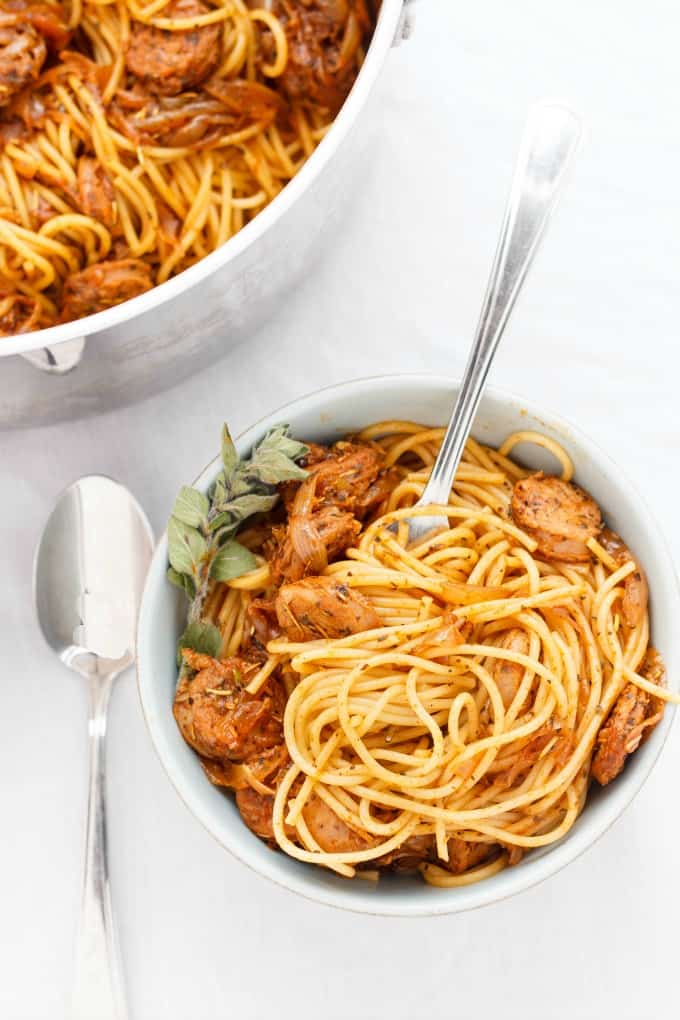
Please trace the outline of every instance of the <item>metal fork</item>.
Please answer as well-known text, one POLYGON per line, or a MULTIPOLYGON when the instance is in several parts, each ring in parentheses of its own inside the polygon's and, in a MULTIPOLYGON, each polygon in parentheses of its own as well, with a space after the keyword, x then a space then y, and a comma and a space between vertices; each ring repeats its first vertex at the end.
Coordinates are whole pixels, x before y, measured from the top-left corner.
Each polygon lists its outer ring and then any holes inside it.
MULTIPOLYGON (((458 465, 464 449, 494 355, 565 181, 565 172, 577 148, 581 135, 581 121, 577 115, 564 106, 541 102, 531 109, 525 126, 493 265, 475 337, 449 424, 424 492, 413 509, 447 505, 458 465)), ((421 514, 407 518, 409 543, 414 543, 433 530, 448 526, 448 519, 440 514, 421 514)))

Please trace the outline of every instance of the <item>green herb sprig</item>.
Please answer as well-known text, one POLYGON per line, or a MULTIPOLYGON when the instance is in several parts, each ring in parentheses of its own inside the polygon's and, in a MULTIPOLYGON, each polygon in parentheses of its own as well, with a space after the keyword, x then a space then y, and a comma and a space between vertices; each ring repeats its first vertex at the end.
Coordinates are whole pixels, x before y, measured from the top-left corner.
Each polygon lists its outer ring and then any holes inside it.
POLYGON ((191 487, 183 486, 176 499, 168 525, 168 579, 183 591, 189 600, 188 624, 179 642, 179 647, 186 647, 215 656, 219 654, 222 639, 216 627, 201 616, 211 580, 227 581, 246 573, 256 566, 255 556, 233 536, 249 517, 272 509, 278 500, 277 486, 284 481, 305 479, 307 472, 296 463, 309 452, 308 447, 291 438, 288 425, 279 425, 271 429, 246 460, 240 460, 226 424, 222 428, 221 456, 223 468, 206 495, 191 487))

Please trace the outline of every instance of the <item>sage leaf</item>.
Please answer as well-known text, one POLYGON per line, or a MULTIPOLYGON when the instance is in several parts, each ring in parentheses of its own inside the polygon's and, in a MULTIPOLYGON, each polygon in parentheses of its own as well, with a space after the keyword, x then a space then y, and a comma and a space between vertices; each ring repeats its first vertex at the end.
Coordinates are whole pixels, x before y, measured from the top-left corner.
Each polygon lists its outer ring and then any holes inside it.
POLYGON ((171 515, 181 522, 192 527, 197 528, 201 526, 207 517, 210 507, 209 499, 197 490, 187 486, 183 486, 178 494, 171 515))
POLYGON ((184 591, 184 575, 178 572, 173 567, 169 567, 166 573, 167 579, 174 585, 184 591))
POLYGON ((210 492, 210 496, 213 506, 218 506, 227 499, 227 492, 223 473, 220 473, 215 481, 213 486, 210 492))
POLYGON ((304 480, 307 476, 307 472, 284 454, 276 450, 269 450, 258 454, 254 465, 257 469, 257 473, 262 482, 272 485, 276 485, 282 482, 293 480, 304 480))
POLYGON ((308 452, 308 447, 290 438, 288 434, 289 425, 281 425, 272 429, 256 447, 251 458, 250 471, 266 484, 275 485, 288 480, 302 480, 307 477, 307 472, 296 464, 294 458, 300 458, 308 452))
POLYGON ((232 475, 229 482, 227 500, 230 501, 240 496, 250 493, 256 487, 261 484, 257 475, 248 475, 247 470, 249 465, 240 465, 232 475))
POLYGON ((194 576, 198 571, 201 561, 207 552, 207 545, 203 536, 195 529, 185 524, 173 516, 168 522, 168 553, 170 564, 178 573, 194 576))
POLYGON ((229 431, 227 424, 225 423, 222 428, 221 443, 221 456, 225 471, 225 477, 229 477, 238 463, 239 460, 237 452, 229 431))
POLYGON ((257 565, 257 561, 253 553, 235 540, 230 539, 221 546, 211 562, 210 576, 217 581, 227 581, 253 570, 257 565))
POLYGON ((278 501, 278 492, 260 494, 256 493, 246 494, 233 501, 230 505, 231 511, 240 522, 257 513, 267 512, 273 508, 278 501))
POLYGON ((203 607, 210 589, 210 580, 228 581, 255 568, 257 560, 247 549, 236 541, 234 537, 243 523, 254 515, 272 510, 280 497, 276 489, 279 483, 291 480, 302 481, 308 474, 295 463, 307 454, 309 448, 291 437, 288 424, 273 427, 254 448, 249 459, 240 461, 226 423, 221 433, 221 456, 223 467, 206 496, 191 487, 183 487, 178 495, 168 526, 168 580, 186 593, 190 602, 189 620, 200 621, 203 607))
POLYGON ((181 665, 182 659, 181 652, 183 648, 189 648, 197 652, 217 658, 221 652, 222 638, 220 632, 215 625, 207 621, 189 623, 177 642, 177 653, 178 665, 181 665))
POLYGON ((170 582, 184 592, 189 600, 193 599, 195 592, 195 585, 191 576, 187 574, 183 574, 178 572, 169 566, 166 576, 170 582))
POLYGON ((277 426, 270 431, 260 445, 259 449, 267 452, 270 448, 274 448, 290 459, 296 461, 300 459, 309 453, 309 447, 305 444, 294 439, 289 434, 290 426, 286 424, 277 426))
POLYGON ((219 514, 210 521, 208 527, 210 532, 214 534, 220 533, 223 537, 231 531, 235 532, 239 525, 239 520, 233 515, 231 511, 225 511, 219 514))

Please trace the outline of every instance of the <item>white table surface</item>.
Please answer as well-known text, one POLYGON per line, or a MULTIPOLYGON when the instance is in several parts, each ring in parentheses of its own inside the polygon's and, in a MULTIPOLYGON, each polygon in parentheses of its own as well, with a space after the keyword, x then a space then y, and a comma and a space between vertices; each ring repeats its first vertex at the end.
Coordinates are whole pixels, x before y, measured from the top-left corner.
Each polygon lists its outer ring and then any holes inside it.
MULTIPOLYGON (((176 489, 213 455, 223 417, 237 430, 284 401, 325 383, 384 370, 460 371, 483 291, 521 125, 529 101, 546 94, 567 99, 587 117, 588 136, 570 189, 517 311, 493 372, 493 383, 518 391, 576 421, 620 461, 649 496, 678 556, 677 519, 679 500, 678 300, 680 142, 677 46, 679 18, 674 0, 572 2, 423 0, 414 37, 391 56, 383 78, 374 145, 354 209, 324 261, 260 335, 182 389, 85 423, 0 435, 0 533, 2 537, 0 739, 0 946, 0 1016, 6 1020, 63 1018, 69 990, 72 941, 79 896, 86 756, 84 687, 50 657, 37 632, 31 606, 31 558, 41 528, 58 491, 82 472, 108 472, 133 488, 159 531, 176 489)), ((257 877, 223 851, 189 815, 166 779, 144 730, 132 672, 115 690, 110 719, 109 765, 111 872, 133 1020, 240 1018, 403 1020, 425 1016, 567 1020, 677 1017, 680 808, 680 732, 676 727, 654 775, 634 804, 599 844, 558 876, 508 902, 465 915, 429 920, 390 920, 346 914, 305 902, 257 877)))

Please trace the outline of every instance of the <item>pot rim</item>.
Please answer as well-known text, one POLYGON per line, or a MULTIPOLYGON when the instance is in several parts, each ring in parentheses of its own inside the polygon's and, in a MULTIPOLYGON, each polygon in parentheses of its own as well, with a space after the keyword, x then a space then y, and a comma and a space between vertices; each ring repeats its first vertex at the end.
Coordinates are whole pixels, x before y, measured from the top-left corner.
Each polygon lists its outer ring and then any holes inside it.
MULTIPOLYGON (((465 912, 508 899, 552 877, 587 851, 611 828, 633 801, 655 767, 676 717, 675 706, 669 703, 654 736, 654 754, 639 768, 622 776, 617 788, 608 793, 612 805, 600 820, 573 830, 543 853, 537 851, 513 872, 514 881, 501 893, 492 879, 458 890, 434 890, 423 885, 423 895, 413 900, 403 900, 396 889, 391 897, 376 897, 371 890, 316 883, 305 871, 284 873, 276 864, 276 853, 257 861, 214 824, 211 811, 202 809, 192 791, 192 783, 167 746, 149 694, 154 685, 154 666, 140 650, 146 641, 139 638, 153 628, 147 592, 159 582, 154 576, 161 560, 163 578, 167 561, 167 530, 160 534, 145 586, 139 615, 136 665, 138 691, 147 730, 165 773, 191 815, 229 853, 259 875, 308 900, 356 913, 380 916, 437 916, 465 912)), ((664 534, 646 501, 619 465, 593 440, 570 421, 511 390, 486 386, 484 396, 504 404, 519 406, 524 414, 569 438, 596 463, 617 475, 653 531, 656 546, 676 609, 680 613, 680 581, 664 534)), ((293 408, 299 413, 331 394, 350 399, 357 391, 382 387, 397 390, 406 384, 414 391, 426 392, 443 384, 459 388, 460 378, 423 373, 400 373, 353 379, 311 391, 291 400, 240 432, 235 442, 239 448, 252 446, 273 423, 284 420, 293 408)), ((221 461, 217 454, 200 473, 193 484, 202 490, 212 481, 221 461)), ((669 686, 677 690, 671 676, 669 686)))
POLYGON ((87 337, 132 320, 168 302, 207 278, 215 271, 241 255, 294 206, 303 193, 323 170, 349 133, 371 91, 395 38, 405 0, 383 0, 375 30, 364 62, 353 87, 327 133, 301 169, 263 210, 219 248, 176 276, 140 295, 111 308, 70 322, 0 340, 0 357, 6 357, 56 345, 80 337, 87 337))

